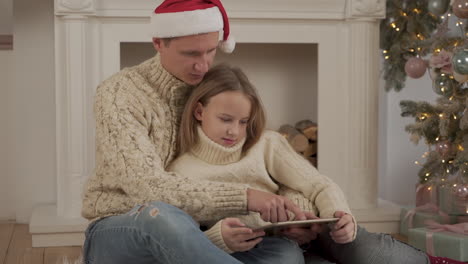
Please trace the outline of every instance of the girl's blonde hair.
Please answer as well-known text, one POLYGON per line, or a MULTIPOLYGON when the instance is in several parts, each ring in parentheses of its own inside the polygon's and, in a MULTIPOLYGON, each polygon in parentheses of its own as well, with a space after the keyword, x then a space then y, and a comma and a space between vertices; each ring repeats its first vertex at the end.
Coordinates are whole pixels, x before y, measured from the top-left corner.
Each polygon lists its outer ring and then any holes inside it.
POLYGON ((266 118, 263 106, 255 88, 250 82, 247 77, 240 68, 227 65, 228 64, 219 64, 208 71, 203 80, 192 92, 187 102, 182 117, 178 137, 178 153, 182 154, 190 150, 198 141, 197 127, 199 123, 194 116, 194 112, 199 102, 204 106, 208 105, 210 98, 219 94, 228 91, 240 91, 251 101, 251 111, 247 126, 246 140, 241 151, 245 152, 258 141, 265 127, 266 118))

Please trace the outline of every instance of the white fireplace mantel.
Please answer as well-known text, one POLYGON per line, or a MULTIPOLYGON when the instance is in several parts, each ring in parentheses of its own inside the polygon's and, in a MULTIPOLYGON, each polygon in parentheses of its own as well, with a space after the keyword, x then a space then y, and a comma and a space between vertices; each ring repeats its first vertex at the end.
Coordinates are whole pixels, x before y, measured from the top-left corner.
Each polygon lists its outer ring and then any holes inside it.
MULTIPOLYGON (((318 151, 320 155, 318 167, 321 172, 336 181, 343 189, 358 221, 373 231, 396 232, 398 225, 398 208, 385 203, 379 203, 377 195, 377 135, 379 60, 378 52, 379 20, 385 16, 385 0, 223 0, 231 21, 231 29, 238 43, 309 43, 318 45, 317 73, 319 142, 318 151)), ((34 211, 30 226, 34 246, 78 245, 82 243, 86 221, 80 217, 82 185, 92 173, 94 165, 94 122, 92 112, 94 90, 100 82, 120 69, 120 42, 150 42, 149 17, 151 12, 161 1, 135 0, 55 0, 55 47, 57 162, 57 204, 39 207, 34 211)))

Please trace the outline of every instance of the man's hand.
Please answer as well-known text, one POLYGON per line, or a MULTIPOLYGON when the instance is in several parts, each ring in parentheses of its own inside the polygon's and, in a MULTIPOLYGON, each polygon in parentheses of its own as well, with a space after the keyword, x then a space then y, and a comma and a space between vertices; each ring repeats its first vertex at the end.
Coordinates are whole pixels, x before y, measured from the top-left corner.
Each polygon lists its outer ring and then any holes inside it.
MULTIPOLYGON (((302 245, 307 243, 317 238, 317 234, 323 231, 324 229, 324 225, 322 224, 311 224, 313 225, 309 228, 289 228, 282 231, 282 234, 291 239, 296 241, 299 245, 302 245)), ((307 219, 316 219, 319 217, 315 216, 312 212, 304 212, 305 215, 307 219)))
POLYGON ((287 211, 291 211, 295 216, 295 220, 305 220, 306 218, 304 214, 301 209, 288 199, 282 196, 249 188, 247 190, 248 210, 260 213, 261 217, 264 221, 273 222, 273 223, 278 222, 289 221, 287 211))
POLYGON ((265 235, 264 231, 259 231, 255 232, 251 229, 246 227, 239 219, 235 218, 227 218, 222 220, 221 227, 221 231, 223 239, 225 243, 228 248, 235 252, 240 252, 247 251, 251 249, 263 239, 260 237, 265 235))
POLYGON ((353 240, 355 228, 355 224, 353 220, 352 216, 342 211, 337 211, 334 213, 334 217, 340 218, 337 223, 334 224, 331 229, 330 235, 333 240, 337 243, 339 244, 343 244, 351 242, 353 240))

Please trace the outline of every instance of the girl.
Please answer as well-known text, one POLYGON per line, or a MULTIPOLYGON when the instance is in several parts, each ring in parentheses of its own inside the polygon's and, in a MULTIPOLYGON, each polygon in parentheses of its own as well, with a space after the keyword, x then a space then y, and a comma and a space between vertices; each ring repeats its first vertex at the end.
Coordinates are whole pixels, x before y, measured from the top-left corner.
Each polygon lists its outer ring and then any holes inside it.
POLYGON ((284 231, 282 237, 262 237, 264 232, 254 232, 251 227, 263 222, 262 217, 266 220, 270 217, 252 212, 226 219, 212 219, 201 224, 211 228, 205 232, 213 243, 244 263, 285 263, 277 260, 278 256, 288 254, 288 263, 304 263, 302 251, 297 245, 291 245, 291 239, 302 245, 314 240, 313 246, 306 258, 309 263, 329 263, 324 258, 317 256, 317 252, 329 259, 337 260, 341 263, 429 263, 429 257, 422 252, 404 244, 394 240, 389 235, 369 233, 362 228, 358 228, 340 188, 328 178, 322 175, 307 161, 297 154, 280 134, 272 131, 264 131, 265 115, 261 102, 253 86, 239 68, 219 64, 209 71, 200 85, 194 89, 186 105, 181 121, 178 143, 180 156, 170 165, 169 170, 185 175, 192 175, 194 170, 203 177, 199 179, 227 183, 245 183, 251 191, 261 191, 283 195, 300 207, 308 219, 319 217, 324 218, 338 217, 339 221, 330 230, 326 228, 316 237, 320 229, 317 225, 310 229, 296 228, 284 231))

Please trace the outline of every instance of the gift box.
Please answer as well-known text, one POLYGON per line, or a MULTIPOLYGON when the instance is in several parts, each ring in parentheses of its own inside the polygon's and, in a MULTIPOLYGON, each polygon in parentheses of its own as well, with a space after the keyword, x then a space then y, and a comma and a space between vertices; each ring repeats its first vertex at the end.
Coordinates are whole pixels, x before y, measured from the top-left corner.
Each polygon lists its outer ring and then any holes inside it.
POLYGON ((456 182, 449 182, 451 183, 446 183, 439 186, 438 191, 438 204, 440 209, 450 215, 468 216, 468 184, 464 183, 456 182))
POLYGON ((417 184, 416 185, 416 207, 424 205, 429 203, 430 204, 437 204, 438 199, 437 196, 438 194, 437 189, 437 185, 433 183, 425 183, 423 184, 419 183, 417 184))
POLYGON ((445 257, 465 262, 468 261, 468 235, 445 231, 435 231, 428 228, 414 228, 409 230, 408 243, 413 246, 431 255, 441 257, 445 257))
POLYGON ((449 224, 456 223, 456 216, 450 216, 441 211, 436 205, 432 204, 426 204, 426 205, 414 208, 415 207, 402 207, 400 215, 400 234, 408 236, 408 230, 412 228, 425 227, 425 221, 430 220, 443 224, 449 224))

